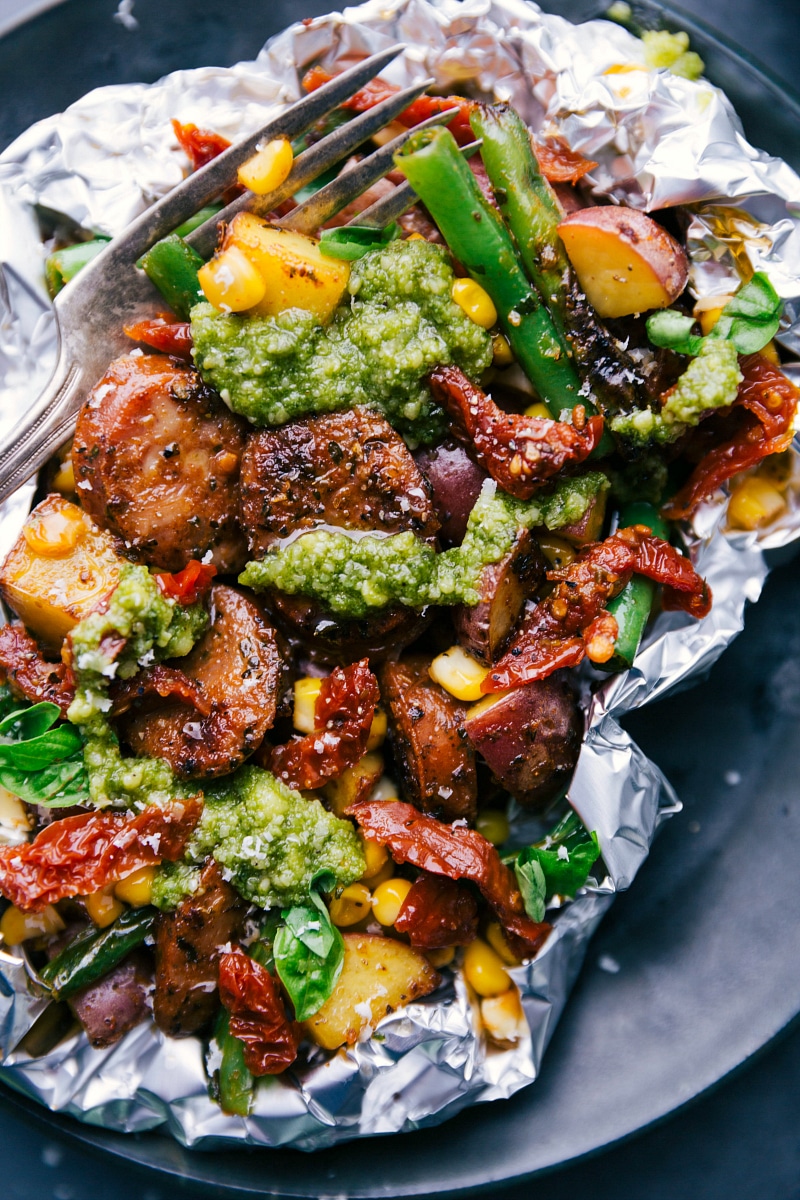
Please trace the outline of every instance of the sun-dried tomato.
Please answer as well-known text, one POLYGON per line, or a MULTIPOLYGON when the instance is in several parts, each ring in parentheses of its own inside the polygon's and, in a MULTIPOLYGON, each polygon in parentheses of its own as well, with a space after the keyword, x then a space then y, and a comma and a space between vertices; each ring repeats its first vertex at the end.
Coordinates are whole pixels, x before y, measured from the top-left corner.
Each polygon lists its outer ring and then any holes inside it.
POLYGON ((57 820, 42 830, 31 843, 21 846, 0 848, 0 893, 23 911, 38 911, 67 897, 90 894, 142 867, 179 859, 201 813, 202 801, 200 796, 172 802, 168 807, 152 805, 136 815, 107 812, 93 812, 57 820))
POLYGON ((200 597, 206 593, 217 573, 217 569, 212 563, 204 563, 192 558, 185 568, 177 573, 157 573, 155 577, 161 591, 164 596, 185 606, 196 603, 200 597))
POLYGON ((413 884, 403 903, 394 926, 397 931, 408 935, 411 945, 424 949, 435 949, 468 944, 476 938, 478 923, 478 908, 476 898, 465 885, 445 876, 423 874, 413 884))
POLYGON ((457 422, 455 432, 472 445, 477 459, 504 490, 518 499, 528 499, 565 468, 583 462, 600 441, 603 429, 603 417, 597 416, 586 418, 584 409, 578 405, 574 411, 573 424, 541 418, 503 412, 493 401, 469 380, 458 367, 444 366, 436 368, 429 378, 434 396, 457 422))
POLYGON ((0 668, 5 671, 10 688, 14 693, 35 702, 47 701, 57 704, 64 715, 74 699, 75 682, 72 670, 62 662, 55 663, 47 661, 38 645, 20 622, 13 622, 0 627, 0 668))
POLYGON ((563 138, 558 137, 542 141, 534 141, 533 149, 541 171, 547 180, 552 183, 576 183, 585 175, 598 166, 597 162, 586 158, 579 152, 571 149, 563 138))
POLYGON ((201 716, 208 716, 211 711, 211 705, 200 684, 180 669, 157 663, 152 667, 140 671, 131 679, 112 685, 110 696, 112 703, 112 715, 116 717, 128 711, 134 703, 155 696, 166 699, 171 699, 194 708, 201 716))
POLYGON ((270 770, 289 786, 300 790, 317 789, 327 781, 339 777, 345 769, 355 764, 364 754, 379 696, 378 684, 368 665, 368 659, 344 668, 337 668, 324 680, 315 705, 315 731, 305 736, 293 738, 288 744, 271 748, 267 761, 270 770))
POLYGON ((527 954, 535 953, 544 941, 551 928, 549 924, 536 922, 526 915, 522 898, 513 872, 503 864, 495 847, 476 831, 463 826, 451 826, 423 814, 411 805, 403 802, 366 802, 356 804, 347 810, 370 839, 387 846, 396 863, 408 862, 432 874, 455 880, 465 879, 476 885, 505 928, 525 943, 527 954))
MULTIPOLYGON (((452 109, 458 109, 457 113, 447 126, 459 144, 464 145, 476 140, 468 119, 474 102, 460 96, 443 97, 423 95, 401 112, 397 120, 408 128, 415 126, 437 114, 452 109)), ((374 79, 341 106, 356 113, 365 112, 397 93, 400 89, 380 79, 374 79)), ((304 75, 302 85, 307 92, 312 92, 335 77, 319 66, 314 66, 304 75)))
POLYGON ((664 585, 662 604, 668 608, 681 608, 697 618, 706 615, 711 605, 711 592, 687 558, 643 526, 633 526, 584 548, 575 560, 566 567, 548 572, 548 577, 558 585, 544 600, 529 609, 506 655, 498 662, 482 685, 483 692, 492 693, 546 678, 560 668, 576 666, 597 646, 598 661, 608 661, 603 656, 613 629, 607 619, 606 606, 625 586, 635 571, 664 585))
POLYGON ((224 955, 220 962, 219 973, 219 986, 221 1002, 230 1014, 229 1032, 244 1044, 244 1061, 250 1072, 256 1076, 281 1074, 296 1060, 299 1041, 297 1027, 287 1016, 276 980, 266 969, 240 949, 234 949, 224 955))
POLYGON ((687 518, 698 504, 734 475, 757 464, 769 455, 787 450, 793 436, 793 425, 800 393, 782 371, 762 355, 756 354, 739 360, 744 378, 739 387, 735 408, 744 408, 747 412, 734 435, 713 448, 704 456, 685 485, 662 510, 671 519, 687 518))
POLYGON ((172 126, 176 137, 182 149, 190 160, 193 170, 197 170, 204 166, 215 158, 231 145, 230 141, 223 136, 208 130, 200 128, 191 123, 183 124, 176 119, 172 119, 172 126))
POLYGON ((178 321, 171 313, 158 313, 155 319, 143 320, 133 325, 125 325, 124 330, 125 334, 134 341, 141 342, 160 351, 185 360, 191 360, 193 343, 190 323, 178 321))

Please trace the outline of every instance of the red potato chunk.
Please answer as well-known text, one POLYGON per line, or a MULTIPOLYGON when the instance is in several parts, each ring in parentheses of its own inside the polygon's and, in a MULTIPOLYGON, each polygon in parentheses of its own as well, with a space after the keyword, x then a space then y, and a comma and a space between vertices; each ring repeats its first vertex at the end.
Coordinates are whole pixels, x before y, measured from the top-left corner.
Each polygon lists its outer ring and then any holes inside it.
POLYGON ((528 530, 521 529, 510 551, 498 562, 484 568, 480 579, 481 601, 475 606, 460 605, 454 611, 454 622, 459 641, 478 661, 487 666, 495 662, 503 652, 516 626, 526 601, 544 578, 547 565, 535 539, 528 530))

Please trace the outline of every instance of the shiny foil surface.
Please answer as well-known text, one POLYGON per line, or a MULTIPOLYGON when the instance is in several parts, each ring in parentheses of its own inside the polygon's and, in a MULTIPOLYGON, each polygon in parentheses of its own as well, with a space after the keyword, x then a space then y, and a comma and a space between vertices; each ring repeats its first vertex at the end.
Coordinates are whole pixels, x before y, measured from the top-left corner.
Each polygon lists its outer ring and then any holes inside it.
MULTIPOLYGON (((644 69, 641 42, 613 23, 594 21, 576 27, 521 0, 372 0, 364 5, 292 26, 267 44, 255 62, 174 73, 156 84, 107 87, 88 94, 62 114, 36 124, 0 156, 0 437, 4 437, 47 379, 55 360, 56 334, 42 279, 43 249, 32 206, 53 210, 84 229, 113 234, 182 179, 188 167, 169 126, 173 117, 237 138, 255 129, 300 95, 299 73, 316 60, 332 71, 398 41, 408 47, 385 74, 401 86, 431 74, 440 88, 513 103, 537 132, 562 134, 572 147, 599 162, 587 181, 593 193, 647 210, 680 206, 692 263, 691 286, 696 297, 727 294, 752 270, 764 269, 787 304, 783 346, 800 353, 800 179, 786 164, 748 146, 728 99, 714 86, 644 69)), ((588 828, 597 831, 606 869, 573 901, 550 913, 555 929, 534 961, 511 971, 520 988, 527 1025, 514 1048, 502 1050, 486 1044, 463 978, 452 975, 433 996, 387 1016, 374 1036, 332 1056, 315 1051, 285 1075, 260 1081, 251 1117, 226 1117, 208 1097, 204 1045, 198 1038, 170 1040, 146 1022, 108 1050, 96 1051, 78 1034, 35 1061, 18 1048, 20 1040, 46 1006, 21 952, 0 948, 0 1077, 46 1106, 94 1125, 130 1133, 160 1127, 187 1145, 208 1148, 238 1142, 312 1150, 359 1136, 399 1132, 441 1122, 469 1104, 504 1099, 534 1080, 592 935, 618 890, 629 887, 661 822, 681 807, 670 785, 618 724, 622 715, 702 676, 743 626, 745 605, 758 599, 767 571, 764 550, 785 546, 800 535, 800 458, 797 451, 788 511, 763 533, 726 532, 723 494, 702 506, 684 537, 695 565, 714 590, 713 610, 699 623, 678 612, 657 617, 630 672, 604 680, 585 672, 586 735, 568 798, 588 828)), ((32 501, 29 484, 5 506, 0 531, 0 553, 6 554, 32 501)), ((537 834, 519 813, 512 828, 520 844, 537 834)))

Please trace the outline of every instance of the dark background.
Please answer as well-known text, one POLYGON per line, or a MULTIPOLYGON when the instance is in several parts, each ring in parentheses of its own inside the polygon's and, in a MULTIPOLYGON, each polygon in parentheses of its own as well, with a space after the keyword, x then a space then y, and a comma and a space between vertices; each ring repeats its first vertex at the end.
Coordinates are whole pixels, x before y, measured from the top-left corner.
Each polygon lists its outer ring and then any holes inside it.
MULTIPOLYGON (((719 777, 725 765, 759 753, 778 753, 796 734, 800 709, 800 679, 774 668, 784 655, 791 675, 800 654, 797 608, 799 565, 792 563, 777 568, 761 604, 749 615, 746 631, 703 686, 634 717, 628 728, 676 784, 687 811, 666 828, 634 889, 617 903, 594 944, 574 1001, 578 1006, 603 955, 647 939, 648 893, 669 897, 663 883, 678 862, 711 860, 722 851, 713 824, 719 821, 719 777), (730 724, 731 757, 712 763, 704 752, 704 730, 718 723, 730 724)), ((508 1199, 569 1200, 588 1194, 595 1200, 670 1200, 682 1194, 697 1200, 794 1200, 800 1196, 800 1030, 789 1030, 733 1075, 664 1123, 586 1161, 509 1188, 490 1187, 490 1194, 508 1199)), ((196 0, 193 32, 178 37, 170 24, 170 5, 161 0, 135 0, 141 30, 131 33, 112 20, 116 0, 66 0, 66 5, 17 28, 0 43, 0 146, 33 121, 65 106, 93 85, 155 78, 166 70, 251 57, 281 21, 278 12, 296 17, 326 11, 333 3, 243 4, 231 22, 229 5, 196 0), (85 45, 92 46, 92 78, 85 71, 85 45)), ((172 1193, 195 1197, 199 1188, 97 1155, 22 1111, 3 1092, 0 1096, 0 1142, 3 1146, 3 1191, 10 1200, 163 1200, 172 1193)), ((761 60, 778 78, 797 88, 798 0, 683 0, 683 7, 761 60)), ((492 1131, 474 1122, 477 1153, 493 1159, 492 1131)), ((748 127, 753 140, 777 151, 768 113, 758 130, 748 127)), ((387 1157, 414 1153, 414 1138, 383 1143, 387 1157)), ((423 1137, 428 1147, 438 1144, 446 1161, 449 1134, 446 1126, 423 1137)), ((585 1080, 603 1104, 602 1078, 585 1080)), ((269 1186, 269 1155, 263 1156, 265 1191, 269 1186)), ((687 1053, 685 1046, 665 1047, 666 1053, 687 1053)), ((745 889, 758 881, 742 880, 745 889)))

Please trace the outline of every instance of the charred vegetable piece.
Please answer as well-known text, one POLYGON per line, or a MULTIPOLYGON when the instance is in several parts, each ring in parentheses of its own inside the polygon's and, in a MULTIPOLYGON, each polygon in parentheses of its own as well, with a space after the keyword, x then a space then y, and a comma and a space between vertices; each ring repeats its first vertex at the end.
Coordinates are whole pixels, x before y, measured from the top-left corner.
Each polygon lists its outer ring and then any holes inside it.
POLYGON ((622 590, 634 572, 644 575, 664 585, 662 601, 665 608, 679 608, 698 618, 707 614, 711 605, 710 591, 702 578, 698 576, 687 558, 643 527, 634 526, 584 549, 570 565, 548 575, 558 583, 553 592, 529 611, 508 652, 492 671, 482 685, 483 692, 496 692, 548 677, 558 668, 577 665, 587 655, 595 662, 607 662, 613 653, 618 630, 616 622, 606 610, 607 603, 622 590))
POLYGON ((191 559, 210 560, 222 572, 239 570, 245 559, 245 546, 239 527, 239 469, 245 429, 192 369, 157 354, 143 357, 124 356, 114 361, 79 413, 72 455, 75 476, 84 509, 100 524, 121 539, 132 557, 167 571, 180 572, 191 559))
POLYGON ((759 353, 740 360, 744 377, 738 391, 737 405, 745 410, 736 433, 707 453, 695 469, 688 482, 663 509, 663 515, 674 520, 688 517, 701 501, 734 475, 758 463, 768 456, 787 449, 793 436, 793 424, 798 402, 798 390, 780 370, 759 353))
POLYGON ((558 231, 564 214, 539 164, 540 147, 533 151, 529 131, 514 110, 506 106, 475 105, 471 119, 476 135, 482 138, 482 156, 502 212, 513 233, 525 269, 547 304, 555 325, 590 384, 603 412, 641 408, 641 381, 633 360, 621 349, 582 295, 558 231))
POLYGON ((218 1008, 217 980, 219 966, 224 947, 240 936, 244 927, 246 905, 231 885, 224 880, 217 864, 210 859, 202 871, 197 891, 181 902, 174 913, 161 913, 156 928, 156 981, 153 999, 153 1011, 156 1023, 168 1036, 187 1036, 198 1031, 211 1021, 218 1008))
POLYGON ((527 953, 534 954, 544 942, 550 930, 549 924, 533 922, 525 913, 523 901, 513 873, 503 863, 496 849, 478 832, 462 826, 448 826, 431 817, 421 815, 413 806, 400 802, 368 801, 356 804, 350 812, 368 837, 388 847, 396 863, 408 862, 433 874, 474 883, 497 915, 503 927, 525 945, 527 953))
POLYGON ((269 756, 269 766, 273 773, 287 785, 298 790, 316 789, 342 774, 344 770, 355 765, 364 754, 379 697, 377 680, 369 669, 366 659, 345 669, 337 668, 324 680, 315 704, 316 731, 302 737, 296 737, 286 745, 273 748, 269 756))
POLYGON ((477 936, 478 910, 476 899, 466 885, 443 876, 422 874, 413 884, 404 901, 393 926, 397 931, 408 935, 411 945, 423 949, 435 949, 468 944, 477 936))
POLYGON ((192 307, 205 299, 198 280, 198 271, 203 265, 203 259, 176 232, 155 244, 143 257, 141 264, 145 272, 166 301, 171 311, 177 314, 181 320, 187 320, 192 307))
POLYGON ((142 943, 152 930, 157 912, 150 906, 127 910, 111 925, 99 930, 93 925, 84 930, 39 972, 39 978, 49 987, 55 999, 63 999, 105 976, 142 943))
POLYGON ((345 950, 343 968, 337 984, 328 1000, 304 1025, 305 1032, 317 1045, 333 1050, 344 1044, 354 1045, 367 1027, 376 1025, 386 1014, 428 994, 439 984, 440 978, 423 953, 395 939, 359 933, 345 933, 343 937, 345 950))
POLYGON ((218 1065, 214 1074, 212 1096, 218 1101, 223 1112, 232 1115, 247 1116, 251 1111, 255 1086, 255 1078, 245 1063, 245 1044, 230 1032, 230 1013, 222 1006, 217 1019, 213 1039, 219 1054, 218 1065))
POLYGON ((477 809, 477 784, 474 756, 461 731, 465 707, 430 679, 427 660, 417 655, 406 660, 386 663, 380 674, 381 692, 387 708, 395 757, 403 792, 415 806, 423 811, 440 814, 445 820, 474 819, 477 809))
POLYGON ((396 162, 434 218, 453 254, 490 296, 498 312, 501 326, 513 349, 515 357, 555 417, 581 402, 580 384, 566 348, 540 295, 525 276, 511 239, 498 213, 485 201, 473 174, 448 130, 438 128, 413 134, 396 157, 396 162))
POLYGON ((67 247, 50 254, 45 261, 45 275, 47 286, 51 299, 91 261, 107 246, 110 239, 106 237, 99 237, 94 239, 67 247))
POLYGON ((47 661, 38 645, 21 622, 11 622, 0 628, 0 665, 12 690, 30 701, 55 703, 64 716, 74 697, 75 685, 72 670, 62 662, 47 661))
POLYGON ((96 812, 64 818, 44 828, 31 843, 24 846, 0 848, 0 892, 24 911, 37 911, 66 897, 90 894, 143 866, 179 859, 201 813, 203 801, 196 797, 176 801, 169 807, 150 806, 136 816, 105 812, 96 812))
MULTIPOLYGON (((602 667, 607 670, 615 672, 629 669, 632 665, 651 612, 656 589, 655 581, 636 574, 628 583, 620 594, 609 603, 607 609, 617 622, 618 629, 613 656, 602 667)), ((625 506, 620 512, 619 523, 622 529, 636 524, 647 528, 656 536, 668 542, 670 535, 669 524, 662 519, 655 508, 651 505, 639 502, 625 506)))
POLYGON ((497 780, 526 809, 542 810, 568 786, 578 757, 583 731, 583 718, 575 695, 565 681, 549 678, 520 687, 503 696, 481 701, 468 711, 464 723, 464 730, 471 743, 486 762, 497 780))
POLYGON ((454 612, 454 623, 460 644, 465 647, 483 664, 489 666, 500 656, 517 623, 526 601, 544 577, 547 565, 535 539, 528 529, 521 528, 513 545, 503 559, 484 568, 479 585, 481 598, 476 606, 459 606, 454 612))
POLYGON ((211 593, 212 623, 188 656, 176 660, 169 669, 173 676, 178 669, 189 688, 150 688, 154 672, 163 674, 164 667, 138 673, 126 686, 126 706, 132 709, 120 720, 120 733, 138 755, 165 759, 181 779, 209 778, 232 771, 258 748, 275 717, 283 665, 274 629, 253 599, 224 584, 214 584, 211 593), (169 693, 166 699, 159 698, 165 689, 169 693))
POLYGON ((234 949, 223 955, 219 968, 220 999, 230 1015, 229 1032, 243 1043, 243 1058, 245 1066, 255 1077, 280 1074, 293 1063, 297 1055, 299 1037, 297 1027, 289 1020, 283 1005, 277 983, 268 970, 240 949, 234 949))
POLYGON ((504 412, 456 367, 439 367, 431 374, 430 383, 435 397, 449 412, 474 448, 477 458, 499 485, 509 494, 519 499, 527 500, 567 467, 580 465, 600 443, 604 420, 597 415, 587 419, 585 407, 577 404, 572 411, 572 423, 504 412))

